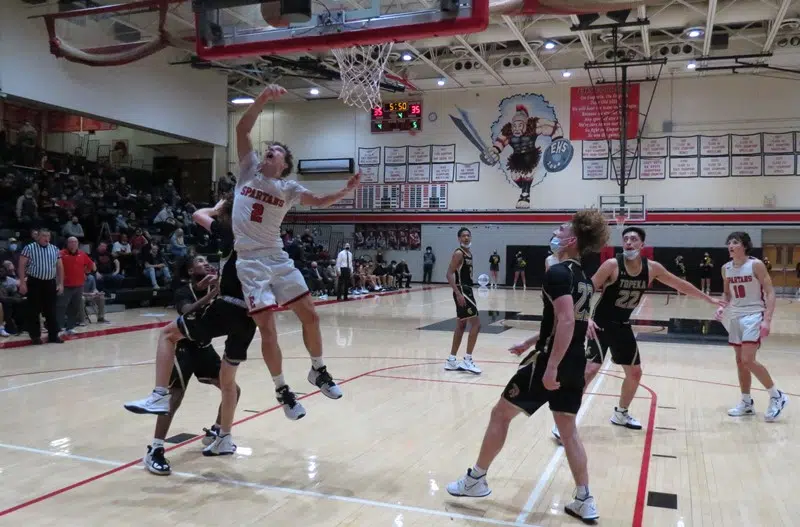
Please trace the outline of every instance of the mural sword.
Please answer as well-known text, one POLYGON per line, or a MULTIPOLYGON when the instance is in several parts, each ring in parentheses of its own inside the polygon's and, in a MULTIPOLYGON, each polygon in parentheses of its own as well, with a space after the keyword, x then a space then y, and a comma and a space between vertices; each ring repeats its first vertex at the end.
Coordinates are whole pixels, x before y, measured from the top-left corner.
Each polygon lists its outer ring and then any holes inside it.
POLYGON ((458 116, 450 115, 451 119, 460 132, 479 150, 481 163, 500 169, 508 181, 519 187, 520 193, 515 208, 524 209, 530 208, 530 197, 532 188, 540 184, 548 174, 563 171, 573 159, 574 148, 563 136, 563 131, 556 115, 554 107, 547 102, 542 95, 526 93, 504 98, 499 102, 499 115, 491 127, 491 138, 489 145, 483 140, 470 115, 464 109, 457 107, 458 116))

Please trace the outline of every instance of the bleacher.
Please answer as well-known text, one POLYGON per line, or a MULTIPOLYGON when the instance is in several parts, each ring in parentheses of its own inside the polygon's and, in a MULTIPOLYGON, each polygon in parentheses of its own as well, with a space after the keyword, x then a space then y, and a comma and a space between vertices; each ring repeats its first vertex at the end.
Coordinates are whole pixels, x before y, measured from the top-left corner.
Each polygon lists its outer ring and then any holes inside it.
MULTIPOLYGON (((0 244, 0 252, 5 252, 10 237, 18 238, 20 246, 31 241, 30 230, 46 226, 53 233, 52 242, 59 247, 64 247, 66 236, 61 235, 63 226, 74 213, 84 231, 80 247, 92 257, 98 244, 102 240, 110 245, 117 241, 123 232, 131 236, 137 227, 150 234, 150 243, 160 244, 165 255, 170 255, 168 247, 170 234, 177 228, 185 230, 184 243, 187 248, 195 248, 198 254, 204 254, 213 262, 219 262, 218 244, 201 229, 191 223, 191 209, 181 200, 178 192, 166 192, 163 185, 154 184, 153 172, 132 166, 110 165, 108 158, 101 156, 96 161, 74 155, 12 145, 0 138, 0 244), (38 217, 21 221, 16 217, 17 199, 30 187, 37 195, 38 217), (175 221, 170 224, 153 224, 153 219, 160 209, 164 199, 170 200, 175 221), (118 215, 123 216, 124 226, 118 226, 118 215)), ((126 275, 117 289, 107 291, 107 303, 135 307, 150 305, 168 305, 172 299, 171 284, 164 284, 156 291, 139 267, 126 275)), ((173 277, 180 275, 174 267, 176 258, 169 257, 173 277)), ((205 207, 208 203, 193 203, 194 208, 205 207)))

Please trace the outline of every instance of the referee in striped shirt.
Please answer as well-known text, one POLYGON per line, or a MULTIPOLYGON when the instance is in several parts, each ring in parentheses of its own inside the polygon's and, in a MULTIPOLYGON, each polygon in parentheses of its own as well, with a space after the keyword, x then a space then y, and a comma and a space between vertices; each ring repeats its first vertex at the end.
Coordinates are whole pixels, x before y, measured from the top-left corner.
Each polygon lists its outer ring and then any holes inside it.
POLYGON ((27 297, 29 310, 25 320, 29 324, 28 331, 33 344, 42 344, 41 337, 40 315, 44 314, 48 337, 48 341, 52 343, 61 343, 57 318, 57 296, 63 292, 64 268, 58 248, 50 243, 51 235, 49 229, 40 229, 38 233, 38 239, 24 247, 20 255, 18 270, 18 275, 20 280, 19 292, 27 297))

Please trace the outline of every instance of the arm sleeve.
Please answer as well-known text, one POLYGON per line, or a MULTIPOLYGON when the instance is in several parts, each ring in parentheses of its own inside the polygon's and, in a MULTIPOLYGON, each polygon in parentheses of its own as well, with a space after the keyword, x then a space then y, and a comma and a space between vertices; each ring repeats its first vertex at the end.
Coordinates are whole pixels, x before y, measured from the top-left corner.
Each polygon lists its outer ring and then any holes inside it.
POLYGON ((545 275, 543 287, 546 294, 554 301, 558 298, 565 295, 571 295, 572 277, 568 267, 561 265, 554 265, 549 269, 545 275))

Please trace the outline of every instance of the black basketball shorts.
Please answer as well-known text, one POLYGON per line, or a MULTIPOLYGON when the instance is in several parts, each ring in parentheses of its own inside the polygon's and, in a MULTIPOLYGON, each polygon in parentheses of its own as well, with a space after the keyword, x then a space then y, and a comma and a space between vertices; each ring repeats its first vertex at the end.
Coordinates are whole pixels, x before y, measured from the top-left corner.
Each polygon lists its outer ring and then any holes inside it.
POLYGON ((598 333, 598 343, 590 337, 587 347, 587 359, 597 364, 602 364, 602 359, 610 348, 612 360, 615 364, 626 366, 640 365, 641 361, 637 343, 630 323, 608 322, 596 321, 600 329, 598 333))
POLYGON ((221 365, 221 359, 211 344, 202 345, 188 340, 182 340, 177 345, 174 365, 169 384, 169 389, 176 388, 185 390, 193 374, 203 384, 212 384, 216 379, 218 382, 221 365))
POLYGON ((455 291, 453 294, 454 301, 456 304, 457 319, 466 319, 478 316, 478 308, 474 296, 472 287, 462 285, 461 290, 465 300, 464 306, 459 306, 457 301, 455 291))
POLYGON ((255 334, 256 324, 249 315, 247 309, 224 300, 217 298, 198 312, 189 313, 178 318, 178 326, 183 336, 191 341, 203 344, 210 343, 213 338, 227 335, 224 357, 226 361, 232 364, 237 364, 247 359, 247 351, 255 334))
POLYGON ((518 370, 508 383, 503 392, 503 398, 523 411, 526 415, 531 416, 547 402, 551 411, 572 414, 577 414, 581 405, 585 380, 584 379, 585 359, 578 350, 567 352, 559 367, 557 378, 561 385, 557 390, 551 391, 546 389, 543 384, 543 378, 547 365, 547 353, 535 349, 522 361, 518 370))

